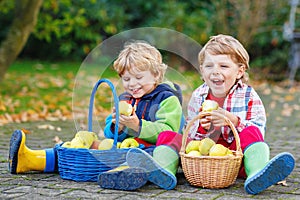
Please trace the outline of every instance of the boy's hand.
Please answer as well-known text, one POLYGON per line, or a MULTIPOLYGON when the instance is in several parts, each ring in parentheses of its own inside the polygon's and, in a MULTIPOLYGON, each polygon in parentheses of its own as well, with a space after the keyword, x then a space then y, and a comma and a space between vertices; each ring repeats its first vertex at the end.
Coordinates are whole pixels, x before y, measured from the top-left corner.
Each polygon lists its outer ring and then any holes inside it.
MULTIPOLYGON (((121 115, 119 115, 119 133, 124 127, 125 126, 137 132, 139 131, 139 120, 134 110, 131 116, 121 115)), ((112 119, 113 117, 112 122, 115 123, 116 121, 116 117, 115 108, 113 108, 112 119)))
POLYGON ((121 124, 137 132, 139 131, 139 120, 135 112, 135 110, 131 116, 121 115, 120 116, 119 120, 120 124, 121 124))
MULTIPOLYGON (((115 107, 113 107, 112 114, 112 123, 115 123, 116 121, 116 111, 115 107)), ((123 130, 124 126, 125 125, 120 122, 121 115, 120 114, 119 121, 118 132, 121 132, 123 130)))
POLYGON ((227 117, 236 127, 238 124, 238 120, 237 116, 236 116, 228 111, 223 109, 219 109, 211 112, 211 116, 208 116, 215 127, 220 127, 230 125, 225 121, 225 117, 227 117))
POLYGON ((200 119, 200 123, 201 125, 205 130, 209 130, 211 126, 211 116, 205 116, 201 118, 200 119))

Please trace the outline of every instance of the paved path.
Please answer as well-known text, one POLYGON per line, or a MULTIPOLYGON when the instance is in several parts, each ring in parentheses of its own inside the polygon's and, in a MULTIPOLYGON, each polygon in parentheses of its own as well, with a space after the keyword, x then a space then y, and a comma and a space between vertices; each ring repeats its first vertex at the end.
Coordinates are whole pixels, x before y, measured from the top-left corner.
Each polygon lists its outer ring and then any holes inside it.
POLYGON ((33 133, 27 136, 27 145, 34 149, 48 148, 53 145, 52 139, 57 135, 62 139, 71 137, 73 135, 71 126, 73 122, 38 122, 40 123, 6 125, 0 133, 1 142, 0 143, 0 199, 92 199, 182 199, 300 199, 300 177, 299 168, 300 132, 297 127, 298 134, 289 140, 281 143, 277 140, 270 139, 271 144, 271 155, 275 155, 276 152, 289 151, 295 155, 296 161, 296 167, 292 174, 287 179, 287 186, 277 185, 271 187, 260 194, 255 196, 246 194, 243 188, 244 179, 238 179, 235 184, 228 188, 224 189, 204 189, 191 186, 186 180, 181 170, 177 173, 178 181, 178 185, 174 190, 168 191, 163 190, 150 183, 137 191, 133 192, 109 190, 100 188, 95 182, 77 182, 61 179, 58 174, 42 174, 34 173, 18 175, 12 175, 7 172, 7 159, 10 134, 15 128, 19 128, 30 125, 33 133), (36 128, 38 124, 51 124, 56 127, 57 126, 62 127, 62 131, 58 132, 49 130, 39 130, 36 128))
POLYGON ((296 95, 293 102, 288 102, 288 105, 278 97, 275 100, 271 98, 266 98, 265 102, 268 113, 268 129, 266 139, 271 148, 271 155, 272 157, 278 153, 285 151, 292 152, 296 160, 296 166, 293 172, 287 179, 287 186, 278 185, 274 185, 258 195, 248 195, 243 188, 244 179, 238 179, 235 184, 228 188, 222 189, 204 189, 191 186, 186 180, 182 171, 177 172, 178 184, 174 190, 168 191, 163 190, 150 183, 143 187, 137 191, 133 192, 110 190, 100 188, 95 182, 77 182, 61 179, 58 174, 43 174, 33 173, 18 175, 11 175, 7 170, 7 159, 10 136, 14 129, 27 128, 33 132, 27 136, 27 145, 33 149, 40 149, 52 147, 54 143, 52 140, 55 136, 59 136, 62 140, 66 141, 72 138, 75 132, 73 121, 55 122, 39 122, 19 124, 9 124, 0 128, 0 199, 104 199, 171 199, 215 199, 213 200, 229 199, 300 199, 300 124, 300 120, 299 99, 299 94, 296 95), (48 130, 41 130, 36 127, 42 124, 50 124, 55 127, 60 127, 62 131, 48 130), (291 107, 293 107, 294 111, 288 112, 291 107))

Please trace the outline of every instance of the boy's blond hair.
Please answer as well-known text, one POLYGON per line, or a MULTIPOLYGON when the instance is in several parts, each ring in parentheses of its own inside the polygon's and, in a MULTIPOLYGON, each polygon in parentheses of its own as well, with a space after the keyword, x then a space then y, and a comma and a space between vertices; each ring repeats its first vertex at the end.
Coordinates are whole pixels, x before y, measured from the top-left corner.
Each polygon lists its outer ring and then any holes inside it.
MULTIPOLYGON (((233 61, 239 65, 244 65, 245 69, 245 71, 250 68, 249 63, 249 55, 245 48, 244 47, 238 40, 231 36, 227 35, 220 34, 215 36, 210 37, 210 39, 201 50, 198 55, 198 61, 200 65, 200 67, 202 66, 205 58, 205 53, 208 52, 209 54, 216 55, 229 55, 233 61)), ((244 76, 242 78, 245 83, 248 79, 248 74, 245 72, 244 76)))
POLYGON ((115 61, 113 65, 114 68, 119 75, 122 76, 126 69, 130 74, 134 70, 141 71, 145 71, 149 70, 157 79, 157 84, 163 81, 164 75, 168 66, 162 62, 162 56, 160 52, 155 47, 144 41, 133 41, 135 42, 125 43, 124 48, 120 53, 118 57, 115 61))

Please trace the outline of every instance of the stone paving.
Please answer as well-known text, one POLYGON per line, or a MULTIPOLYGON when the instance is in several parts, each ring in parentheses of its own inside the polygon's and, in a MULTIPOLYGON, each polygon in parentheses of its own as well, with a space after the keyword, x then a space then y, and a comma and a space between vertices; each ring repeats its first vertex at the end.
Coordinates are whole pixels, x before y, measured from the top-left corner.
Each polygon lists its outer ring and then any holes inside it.
POLYGON ((262 87, 261 93, 267 112, 268 117, 267 130, 265 140, 270 145, 271 157, 281 152, 287 151, 294 155, 296 162, 295 168, 291 175, 286 179, 286 186, 282 185, 276 185, 272 186, 258 195, 249 195, 244 190, 244 179, 239 179, 230 187, 222 189, 205 189, 191 186, 184 177, 182 170, 177 173, 178 183, 175 189, 168 191, 161 189, 150 183, 136 191, 131 192, 103 189, 98 186, 96 182, 77 182, 63 179, 57 174, 32 173, 13 175, 8 172, 8 165, 7 161, 10 136, 15 129, 25 128, 30 130, 31 134, 27 135, 26 145, 33 149, 39 149, 50 148, 54 146, 53 138, 57 136, 64 141, 70 140, 76 131, 73 121, 45 121, 37 122, 8 124, 0 127, 0 199, 104 199, 186 199, 207 199, 211 200, 234 199, 280 199, 293 200, 300 199, 300 132, 300 96, 299 92, 292 93, 294 102, 286 102, 285 99, 291 99, 291 94, 281 94, 282 90, 276 90, 270 93, 266 87, 262 87), (39 129, 37 125, 51 125, 55 128, 59 127, 61 131, 46 129, 39 129))
POLYGON ((286 133, 278 137, 268 137, 271 148, 271 156, 283 151, 288 151, 294 154, 296 161, 296 166, 293 172, 287 179, 287 186, 279 185, 272 186, 263 192, 257 195, 250 195, 245 192, 243 188, 244 179, 237 179, 234 185, 223 189, 205 189, 191 186, 184 177, 182 170, 177 173, 178 184, 174 190, 166 191, 150 183, 136 191, 132 192, 103 189, 98 186, 96 182, 78 182, 61 179, 58 174, 29 173, 27 174, 11 175, 8 171, 7 157, 8 153, 10 135, 14 129, 31 127, 32 134, 27 135, 26 145, 34 149, 40 149, 52 147, 54 143, 52 141, 55 136, 58 136, 65 141, 73 137, 73 122, 69 121, 63 122, 39 122, 23 124, 11 124, 4 126, 0 132, 0 147, 0 199, 94 199, 185 199, 272 199, 300 199, 300 191, 299 154, 297 153, 300 149, 300 132, 299 127, 289 131, 293 137, 281 143, 280 139, 287 137, 287 131, 281 133, 286 133), (40 130, 36 128, 41 124, 51 124, 55 127, 59 127, 63 130, 59 132, 51 130, 40 130), (295 130, 298 134, 293 135, 295 130))

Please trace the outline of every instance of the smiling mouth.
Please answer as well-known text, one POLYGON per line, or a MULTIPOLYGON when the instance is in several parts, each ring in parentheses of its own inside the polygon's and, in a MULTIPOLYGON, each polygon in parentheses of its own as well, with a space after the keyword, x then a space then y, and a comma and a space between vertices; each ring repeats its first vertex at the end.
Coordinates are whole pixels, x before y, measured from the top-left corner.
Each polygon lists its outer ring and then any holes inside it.
POLYGON ((141 88, 139 88, 135 89, 131 89, 131 91, 135 94, 136 92, 137 94, 140 89, 141 88))
POLYGON ((225 82, 223 80, 217 79, 213 79, 215 80, 211 80, 214 84, 219 85, 223 84, 225 82))

